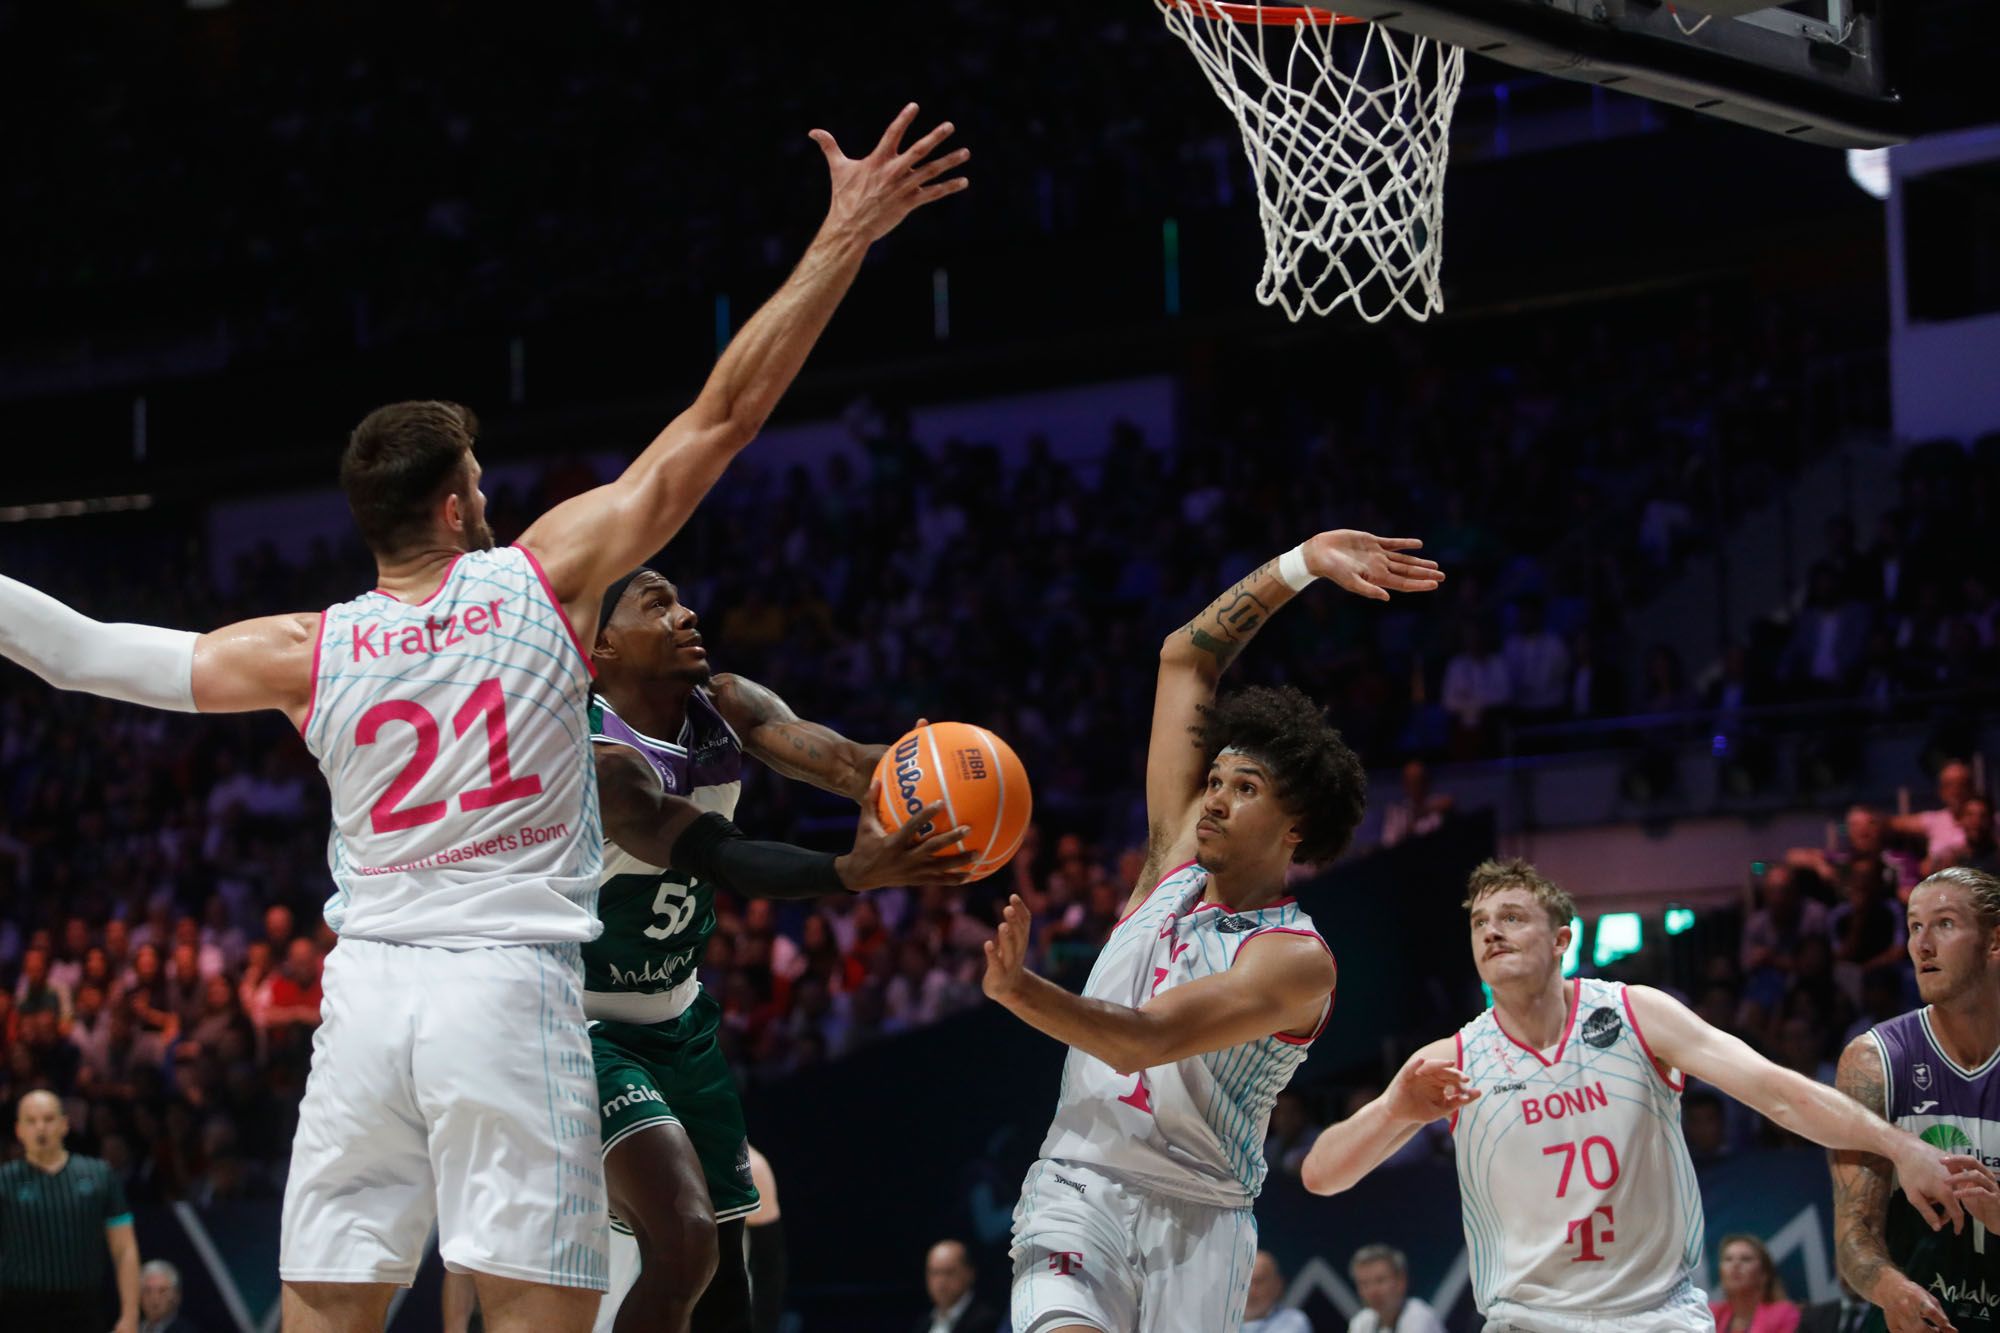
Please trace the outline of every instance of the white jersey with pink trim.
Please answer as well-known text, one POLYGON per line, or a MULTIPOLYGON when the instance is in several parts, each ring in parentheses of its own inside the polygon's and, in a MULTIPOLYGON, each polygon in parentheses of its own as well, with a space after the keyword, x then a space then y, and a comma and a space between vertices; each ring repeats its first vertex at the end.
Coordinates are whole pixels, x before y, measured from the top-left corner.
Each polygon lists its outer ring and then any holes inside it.
POLYGON ((466 553, 451 566, 438 589, 422 603, 409 604, 378 590, 326 609, 315 655, 314 698, 301 730, 328 781, 333 805, 328 861, 335 886, 324 917, 343 936, 455 948, 591 940, 601 930, 594 911, 602 860, 602 834, 587 713, 591 666, 534 557, 521 547, 466 553))
MULTIPOLYGON (((1247 1208, 1259 1194, 1266 1172, 1263 1150, 1271 1107, 1305 1057, 1331 1011, 1331 995, 1314 1034, 1302 1039, 1275 1035, 1127 1076, 1076 1048, 1068 1054, 1054 1119, 1040 1154, 1045 1159, 1087 1164, 1161 1194, 1218 1207, 1247 1208)), ((1135 911, 1113 929, 1082 992, 1087 997, 1136 1008, 1170 988, 1227 971, 1247 941, 1274 930, 1307 935, 1325 945, 1309 919, 1289 897, 1256 911, 1240 912, 1203 900, 1209 874, 1191 862, 1169 873, 1135 911)))
POLYGON ((1478 1308, 1491 1320, 1529 1311, 1613 1318, 1687 1303, 1703 1245, 1703 1207, 1680 1119, 1682 1077, 1654 1062, 1621 983, 1579 977, 1574 983, 1565 1035, 1550 1056, 1514 1041, 1490 1008, 1460 1029, 1457 1062, 1482 1095, 1452 1121, 1472 1286, 1478 1308))

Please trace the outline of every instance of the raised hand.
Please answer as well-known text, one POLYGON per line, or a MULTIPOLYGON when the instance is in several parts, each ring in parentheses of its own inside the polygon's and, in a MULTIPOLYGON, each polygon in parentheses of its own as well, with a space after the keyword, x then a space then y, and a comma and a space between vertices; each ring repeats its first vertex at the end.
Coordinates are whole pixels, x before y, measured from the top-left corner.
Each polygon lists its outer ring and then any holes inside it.
POLYGON ((961 148, 934 159, 929 156, 954 132, 954 125, 944 121, 904 150, 902 141, 919 112, 916 103, 909 104, 895 117, 871 152, 860 160, 847 157, 831 133, 819 128, 809 132, 824 153, 830 171, 832 194, 825 227, 832 230, 852 229, 870 243, 889 233, 914 209, 967 188, 969 182, 963 175, 942 181, 938 178, 969 160, 969 149, 961 148))
POLYGON ((962 840, 970 831, 969 825, 945 829, 938 827, 945 804, 941 799, 917 810, 899 830, 889 830, 880 818, 878 802, 881 784, 878 776, 862 803, 853 850, 836 859, 835 866, 844 886, 852 892, 891 886, 958 885, 967 881, 977 856, 962 847, 962 840), (957 852, 945 851, 954 844, 961 844, 957 852))
POLYGON ((1305 543, 1304 554, 1309 573, 1334 582, 1349 592, 1375 600, 1389 600, 1391 594, 1435 591, 1445 576, 1435 561, 1409 554, 1421 548, 1421 540, 1410 538, 1383 538, 1355 530, 1336 530, 1318 534, 1305 543))
POLYGON ((1418 1055, 1410 1058, 1396 1076, 1388 1092, 1391 1112, 1401 1121, 1423 1123, 1449 1116, 1481 1095, 1453 1061, 1426 1058, 1418 1055))
POLYGON ((1029 912, 1022 898, 1016 893, 1008 898, 994 939, 984 943, 986 967, 982 985, 987 997, 1004 1003, 1019 986, 1025 973, 1025 958, 1029 937, 1029 912))

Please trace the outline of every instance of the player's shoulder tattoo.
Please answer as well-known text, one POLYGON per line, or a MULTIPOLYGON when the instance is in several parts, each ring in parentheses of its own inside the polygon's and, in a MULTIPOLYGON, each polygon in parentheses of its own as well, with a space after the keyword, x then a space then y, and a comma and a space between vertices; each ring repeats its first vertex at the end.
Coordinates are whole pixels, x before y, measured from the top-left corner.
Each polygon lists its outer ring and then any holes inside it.
POLYGON ((1871 1033, 1863 1033, 1850 1041, 1841 1054, 1836 1071, 1836 1088, 1878 1115, 1886 1116, 1888 1107, 1888 1092, 1886 1071, 1879 1044, 1871 1033))

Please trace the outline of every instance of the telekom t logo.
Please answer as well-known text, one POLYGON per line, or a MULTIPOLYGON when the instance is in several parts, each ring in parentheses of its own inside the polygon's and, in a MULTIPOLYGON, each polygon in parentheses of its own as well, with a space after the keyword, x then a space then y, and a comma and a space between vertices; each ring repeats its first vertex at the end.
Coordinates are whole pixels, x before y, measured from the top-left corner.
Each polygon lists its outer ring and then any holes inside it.
POLYGON ((1568 1225, 1566 1241, 1576 1243, 1580 1250, 1571 1262, 1602 1262, 1606 1257, 1595 1248, 1598 1243, 1608 1244, 1616 1240, 1612 1225, 1615 1220, 1612 1205, 1600 1205, 1584 1218, 1571 1221, 1568 1225), (1602 1230, 1597 1227, 1599 1214, 1603 1220, 1602 1230))
POLYGON ((1077 1275, 1083 1267, 1083 1256, 1081 1252, 1057 1251, 1050 1254, 1049 1261, 1049 1269, 1057 1275, 1068 1277, 1077 1275))

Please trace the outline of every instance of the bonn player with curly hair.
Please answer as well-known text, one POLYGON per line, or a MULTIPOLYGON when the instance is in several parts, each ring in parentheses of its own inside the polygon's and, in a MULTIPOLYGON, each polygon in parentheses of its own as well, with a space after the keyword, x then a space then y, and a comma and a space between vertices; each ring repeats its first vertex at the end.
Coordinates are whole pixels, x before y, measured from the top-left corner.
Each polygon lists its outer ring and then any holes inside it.
POLYGON ((1317 577, 1376 600, 1435 588, 1442 577, 1434 563, 1411 554, 1421 543, 1342 530, 1318 535, 1238 582, 1162 645, 1147 770, 1148 863, 1080 998, 1024 969, 1028 914, 1018 896, 1005 907, 997 939, 989 944, 985 991, 1031 1025, 1071 1046, 1055 1117, 1014 1215, 1012 1326, 1018 1333, 1230 1333, 1241 1326, 1256 1247, 1251 1210, 1264 1178, 1262 1147, 1271 1106, 1329 1017, 1336 972, 1331 951, 1284 889, 1293 863, 1329 860, 1345 849, 1363 812, 1366 779, 1358 759, 1314 703, 1296 689, 1249 688, 1217 703, 1220 674, 1276 610, 1317 577))

